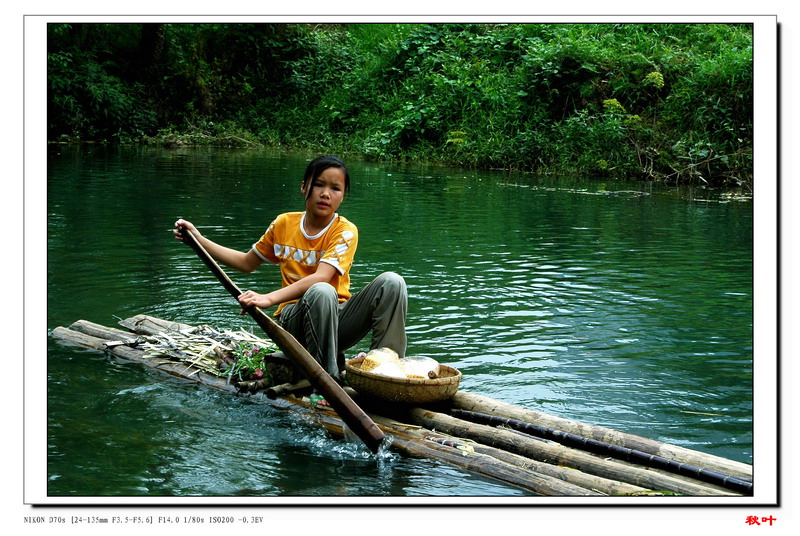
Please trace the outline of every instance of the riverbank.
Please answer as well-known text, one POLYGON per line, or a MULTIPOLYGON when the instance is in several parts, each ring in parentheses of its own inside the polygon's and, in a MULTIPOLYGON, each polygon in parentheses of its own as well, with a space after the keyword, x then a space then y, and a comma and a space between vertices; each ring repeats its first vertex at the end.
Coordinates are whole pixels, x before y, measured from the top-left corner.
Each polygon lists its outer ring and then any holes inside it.
POLYGON ((480 169, 506 169, 534 173, 564 173, 752 190, 752 24, 192 24, 52 25, 48 28, 50 42, 48 77, 50 85, 49 140, 104 140, 172 146, 187 144, 281 147, 351 155, 363 160, 425 162, 480 169))
MULTIPOLYGON (((305 156, 309 161, 320 154, 334 153, 348 162, 360 162, 392 166, 397 165, 407 165, 427 169, 459 169, 477 173, 494 172, 513 174, 515 183, 525 178, 529 186, 570 190, 580 186, 563 187, 559 184, 566 178, 571 178, 583 188, 595 183, 606 184, 610 180, 612 190, 636 191, 645 192, 650 195, 655 187, 661 196, 706 202, 749 202, 753 200, 752 186, 748 184, 727 184, 711 186, 700 182, 670 183, 658 180, 613 176, 600 176, 579 171, 558 169, 529 171, 508 167, 483 168, 466 166, 446 160, 430 160, 423 157, 382 158, 371 158, 359 153, 343 149, 335 152, 328 147, 267 145, 258 141, 249 133, 239 132, 217 136, 194 132, 179 133, 173 130, 168 135, 151 137, 140 143, 117 144, 116 147, 139 148, 147 150, 189 151, 193 150, 258 151, 273 154, 290 154, 294 156, 305 156)), ((70 141, 50 142, 51 146, 94 147, 107 147, 115 145, 107 142, 88 142, 78 140, 70 141)))

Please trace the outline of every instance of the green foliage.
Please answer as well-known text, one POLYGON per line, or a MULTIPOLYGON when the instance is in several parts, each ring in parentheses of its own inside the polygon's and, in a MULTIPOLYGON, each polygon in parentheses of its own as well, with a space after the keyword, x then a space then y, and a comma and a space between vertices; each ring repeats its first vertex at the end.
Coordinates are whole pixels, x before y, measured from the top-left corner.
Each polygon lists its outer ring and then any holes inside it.
POLYGON ((265 347, 250 343, 240 343, 236 351, 233 352, 234 356, 234 361, 223 374, 230 374, 239 381, 259 379, 270 376, 264 359, 275 350, 274 346, 265 347))
POLYGON ((100 62, 93 55, 67 52, 56 52, 48 55, 48 64, 50 133, 66 134, 90 139, 120 137, 127 133, 142 133, 156 125, 155 116, 146 108, 141 106, 144 87, 138 83, 126 84, 118 77, 110 73, 109 62, 100 62))
POLYGON ((49 46, 51 140, 63 135, 87 138, 168 139, 164 132, 201 132, 208 138, 257 140, 262 143, 358 154, 363 158, 417 159, 469 166, 513 168, 527 171, 615 175, 626 178, 747 186, 752 180, 752 27, 736 24, 189 24, 121 25, 115 35, 109 25, 52 26, 49 46))

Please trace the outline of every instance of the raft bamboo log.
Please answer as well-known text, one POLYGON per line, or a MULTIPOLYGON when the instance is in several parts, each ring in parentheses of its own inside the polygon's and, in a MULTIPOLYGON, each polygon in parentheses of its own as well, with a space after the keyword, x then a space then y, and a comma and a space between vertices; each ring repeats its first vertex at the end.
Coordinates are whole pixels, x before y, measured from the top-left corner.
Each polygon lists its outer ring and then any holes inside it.
POLYGON ((654 495, 663 494, 642 487, 589 474, 573 468, 564 467, 538 461, 497 448, 473 441, 461 439, 456 436, 449 436, 433 431, 429 431, 425 434, 443 438, 455 438, 456 443, 460 440, 469 446, 475 453, 488 455, 501 461, 544 475, 587 489, 596 491, 604 495, 654 495))
POLYGON ((403 433, 396 429, 388 429, 388 433, 392 434, 393 443, 397 442, 396 448, 402 450, 407 456, 430 458, 439 460, 472 473, 502 481, 533 492, 540 495, 553 496, 603 496, 600 492, 563 481, 557 478, 504 462, 494 457, 479 453, 466 454, 462 451, 431 441, 421 440, 419 435, 412 432, 403 433))
MULTIPOLYGON (((459 443, 459 437, 449 437, 444 434, 433 434, 427 430, 414 428, 380 416, 374 415, 375 422, 391 436, 393 449, 411 457, 420 458, 435 459, 463 469, 471 473, 507 483, 532 492, 538 495, 555 496, 604 496, 599 491, 582 487, 555 477, 535 472, 529 469, 514 465, 481 453, 470 453, 430 440, 431 436, 446 438, 453 443, 459 443)), ((344 433, 341 421, 331 412, 322 411, 315 415, 318 423, 326 428, 331 434, 340 436, 344 433)), ((283 399, 289 403, 298 405, 302 404, 295 399, 283 399)))
POLYGON ((154 335, 166 331, 182 331, 192 329, 192 326, 177 322, 172 322, 142 314, 120 321, 120 325, 137 333, 148 335, 154 335))
POLYGON ((119 341, 129 345, 131 340, 137 340, 136 336, 127 331, 108 327, 84 320, 78 320, 71 325, 70 329, 84 333, 93 336, 114 341, 119 341))
POLYGON ((510 418, 559 430, 607 443, 637 450, 672 460, 743 478, 752 478, 752 467, 746 464, 705 453, 611 429, 570 420, 550 415, 537 411, 506 403, 477 394, 460 391, 451 400, 452 406, 456 408, 510 418))
POLYGON ((242 391, 253 393, 263 390, 269 389, 271 382, 271 378, 261 378, 254 380, 246 380, 236 383, 236 387, 242 391))
POLYGON ((661 490, 695 496, 736 495, 730 491, 642 468, 609 460, 571 448, 538 439, 527 437, 517 432, 498 429, 493 427, 469 422, 447 415, 430 411, 420 408, 411 408, 408 413, 413 423, 448 434, 466 438, 544 462, 572 467, 588 473, 656 490, 661 490))
POLYGON ((653 491, 643 487, 586 473, 579 470, 542 462, 497 448, 477 443, 472 444, 475 452, 491 456, 501 461, 573 484, 583 488, 597 491, 609 496, 628 495, 626 496, 658 495, 663 493, 653 491))
POLYGON ((308 380, 300 380, 299 382, 293 383, 286 383, 267 388, 266 394, 268 398, 275 399, 279 396, 282 396, 308 389, 312 386, 308 380))
POLYGON ((62 327, 56 327, 50 335, 59 340, 106 352, 110 355, 124 360, 136 362, 178 378, 203 384, 236 394, 235 386, 226 386, 224 379, 207 374, 189 366, 185 363, 157 357, 146 358, 143 350, 122 345, 118 346, 107 347, 107 340, 62 327))
POLYGON ((63 327, 57 327, 51 331, 51 336, 57 339, 69 342, 81 346, 98 349, 103 349, 107 340, 102 339, 63 327))
POLYGON ((623 447, 606 443, 561 431, 512 419, 463 410, 453 410, 452 416, 470 421, 493 426, 503 426, 541 438, 553 440, 565 445, 584 449, 595 454, 605 455, 697 479, 707 483, 714 484, 745 494, 752 494, 753 488, 752 482, 740 478, 667 459, 662 457, 623 447))
MULTIPOLYGON (((259 308, 254 306, 245 308, 246 311, 286 355, 290 357, 298 368, 370 450, 377 452, 385 437, 383 433, 363 410, 357 406, 341 387, 291 334, 285 330, 259 308)), ((181 232, 184 240, 195 252, 228 291, 236 299, 242 292, 213 259, 189 230, 183 228, 181 232)))

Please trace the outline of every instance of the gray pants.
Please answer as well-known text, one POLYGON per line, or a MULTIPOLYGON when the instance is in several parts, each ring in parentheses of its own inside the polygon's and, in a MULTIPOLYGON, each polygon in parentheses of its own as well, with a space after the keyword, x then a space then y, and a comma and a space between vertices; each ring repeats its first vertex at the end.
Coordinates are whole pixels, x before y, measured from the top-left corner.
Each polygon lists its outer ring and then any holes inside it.
POLYGON ((299 301, 284 308, 279 317, 279 323, 297 339, 331 376, 340 380, 339 372, 344 368, 344 351, 355 345, 371 331, 372 337, 370 349, 388 347, 397 352, 400 357, 404 357, 407 345, 405 326, 407 310, 407 289, 404 279, 396 273, 386 271, 344 303, 339 303, 335 288, 327 283, 318 283, 309 288, 299 301))

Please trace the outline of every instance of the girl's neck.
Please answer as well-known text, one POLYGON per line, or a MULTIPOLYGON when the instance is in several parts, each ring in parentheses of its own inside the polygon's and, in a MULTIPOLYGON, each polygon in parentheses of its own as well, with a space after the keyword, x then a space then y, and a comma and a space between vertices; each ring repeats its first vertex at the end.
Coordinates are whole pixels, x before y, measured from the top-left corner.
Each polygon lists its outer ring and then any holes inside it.
POLYGON ((332 221, 338 217, 337 212, 328 218, 321 220, 316 219, 314 215, 306 211, 302 223, 303 229, 308 236, 315 236, 320 233, 333 222, 332 221))

